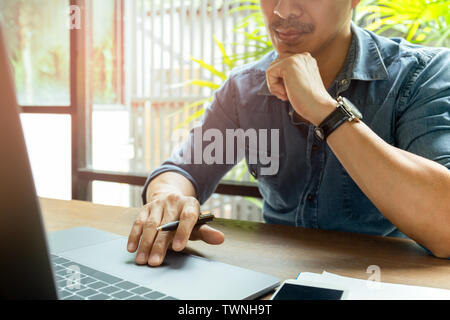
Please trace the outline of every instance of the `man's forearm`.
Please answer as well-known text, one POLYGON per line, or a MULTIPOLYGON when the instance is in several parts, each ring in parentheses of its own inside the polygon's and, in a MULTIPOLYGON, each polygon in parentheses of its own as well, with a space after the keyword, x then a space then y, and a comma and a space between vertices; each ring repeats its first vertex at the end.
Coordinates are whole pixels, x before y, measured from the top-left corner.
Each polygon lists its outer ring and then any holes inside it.
POLYGON ((152 197, 162 193, 178 193, 185 196, 189 196, 196 197, 195 189, 191 182, 186 178, 182 175, 175 172, 166 172, 159 175, 151 181, 147 189, 146 196, 147 202, 151 201, 152 197))
POLYGON ((391 146, 379 137, 366 125, 362 122, 352 122, 344 124, 328 137, 327 142, 336 156, 355 182, 386 218, 399 228, 403 233, 425 246, 437 256, 442 257, 450 257, 450 171, 443 166, 435 162, 391 146))

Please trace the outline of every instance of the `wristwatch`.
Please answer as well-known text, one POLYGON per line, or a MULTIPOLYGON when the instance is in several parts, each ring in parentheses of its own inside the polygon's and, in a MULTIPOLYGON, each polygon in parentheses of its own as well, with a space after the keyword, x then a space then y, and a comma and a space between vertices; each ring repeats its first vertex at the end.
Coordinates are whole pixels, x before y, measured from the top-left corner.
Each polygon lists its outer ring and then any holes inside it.
POLYGON ((347 121, 359 121, 363 118, 361 113, 354 104, 350 102, 347 98, 341 96, 337 98, 337 107, 328 117, 323 120, 321 124, 314 129, 316 136, 322 140, 326 140, 329 135, 341 125, 347 121))

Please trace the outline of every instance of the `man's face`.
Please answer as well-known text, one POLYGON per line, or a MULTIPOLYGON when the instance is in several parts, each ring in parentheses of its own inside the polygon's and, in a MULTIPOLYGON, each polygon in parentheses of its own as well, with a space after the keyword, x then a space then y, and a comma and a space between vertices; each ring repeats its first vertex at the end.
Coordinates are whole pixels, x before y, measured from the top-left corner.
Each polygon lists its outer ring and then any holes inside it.
POLYGON ((260 0, 262 13, 263 13, 266 25, 274 47, 278 53, 289 53, 293 54, 298 53, 308 52, 314 55, 319 53, 349 24, 351 17, 351 11, 360 0, 260 0))

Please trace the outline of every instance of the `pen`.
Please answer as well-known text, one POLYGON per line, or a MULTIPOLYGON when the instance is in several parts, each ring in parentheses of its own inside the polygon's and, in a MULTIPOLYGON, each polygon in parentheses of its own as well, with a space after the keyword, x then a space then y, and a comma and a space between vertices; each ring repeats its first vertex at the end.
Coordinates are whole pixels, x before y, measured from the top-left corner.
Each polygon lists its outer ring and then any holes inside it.
MULTIPOLYGON (((207 212, 199 216, 199 217, 195 225, 196 226, 201 225, 213 220, 215 216, 211 213, 207 211, 207 212)), ((156 231, 169 231, 176 230, 178 226, 180 221, 175 221, 163 225, 156 228, 156 231)))

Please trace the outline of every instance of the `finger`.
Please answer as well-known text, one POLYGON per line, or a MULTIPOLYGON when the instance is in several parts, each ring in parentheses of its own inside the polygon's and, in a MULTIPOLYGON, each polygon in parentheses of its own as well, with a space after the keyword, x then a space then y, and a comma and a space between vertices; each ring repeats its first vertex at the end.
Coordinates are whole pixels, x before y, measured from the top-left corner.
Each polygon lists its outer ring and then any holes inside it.
POLYGON ((148 217, 150 209, 148 207, 144 207, 140 212, 137 218, 133 224, 133 225, 128 238, 127 249, 129 252, 134 253, 137 249, 139 242, 141 236, 143 231, 143 228, 148 217))
POLYGON ((148 258, 150 252, 157 232, 156 229, 160 224, 162 219, 163 213, 163 207, 160 205, 156 205, 151 208, 150 214, 144 225, 143 233, 141 239, 141 240, 136 258, 136 263, 141 264, 147 264, 148 258))
MULTIPOLYGON (((156 234, 156 237, 152 245, 151 252, 147 262, 151 266, 157 266, 161 264, 165 256, 168 247, 174 236, 174 232, 161 231, 156 234)), ((161 223, 163 225, 173 221, 177 220, 179 215, 179 203, 176 201, 169 201, 165 206, 163 215, 161 223)))
POLYGON ((283 101, 287 101, 288 99, 287 95, 283 93, 277 92, 271 94, 275 95, 278 99, 279 99, 283 101))
POLYGON ((289 98, 288 98, 287 94, 280 94, 279 99, 283 101, 288 101, 289 98))
POLYGON ((269 65, 269 67, 272 67, 282 62, 282 60, 279 56, 278 58, 272 61, 269 65))
POLYGON ((216 245, 220 244, 224 242, 225 238, 224 234, 220 231, 209 226, 205 224, 194 228, 191 234, 190 240, 201 240, 209 244, 216 245))
POLYGON ((299 55, 298 53, 287 52, 283 51, 284 52, 280 52, 277 54, 277 58, 271 62, 269 66, 271 66, 277 64, 281 62, 287 58, 290 58, 288 57, 299 55))
POLYGON ((183 250, 197 221, 200 214, 200 206, 197 201, 193 201, 185 204, 182 210, 180 217, 180 222, 175 234, 173 243, 172 247, 174 251, 179 251, 183 250))
POLYGON ((270 92, 278 97, 287 96, 283 78, 281 74, 281 72, 279 68, 271 68, 273 69, 269 69, 266 73, 266 80, 268 88, 270 92))
POLYGON ((168 248, 174 236, 174 232, 172 231, 160 231, 157 236, 155 241, 152 247, 150 255, 148 260, 148 264, 153 267, 158 266, 162 263, 166 254, 168 248))
POLYGON ((287 93, 278 91, 274 92, 270 92, 274 95, 279 99, 283 101, 289 100, 288 99, 287 93))

